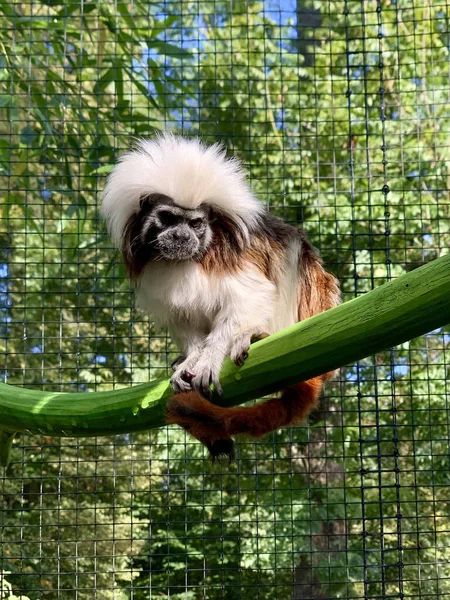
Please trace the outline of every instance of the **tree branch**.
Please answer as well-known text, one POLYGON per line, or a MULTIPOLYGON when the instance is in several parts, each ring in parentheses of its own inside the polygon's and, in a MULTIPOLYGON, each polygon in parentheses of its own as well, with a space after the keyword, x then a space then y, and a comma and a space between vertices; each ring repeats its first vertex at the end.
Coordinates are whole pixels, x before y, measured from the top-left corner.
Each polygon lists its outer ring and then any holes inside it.
MULTIPOLYGON (((348 364, 426 333, 450 322, 450 253, 425 265, 354 300, 295 325, 252 345, 246 364, 239 369, 227 359, 221 374, 224 397, 216 401, 224 406, 233 406, 274 392, 296 383, 348 364)), ((57 393, 29 390, 0 383, 0 427, 3 431, 0 446, 11 443, 11 433, 21 431, 60 436, 91 436, 120 434, 160 427, 165 424, 164 414, 166 401, 172 394, 168 380, 157 380, 146 384, 109 392, 57 393)), ((7 461, 0 450, 0 463, 7 461)))

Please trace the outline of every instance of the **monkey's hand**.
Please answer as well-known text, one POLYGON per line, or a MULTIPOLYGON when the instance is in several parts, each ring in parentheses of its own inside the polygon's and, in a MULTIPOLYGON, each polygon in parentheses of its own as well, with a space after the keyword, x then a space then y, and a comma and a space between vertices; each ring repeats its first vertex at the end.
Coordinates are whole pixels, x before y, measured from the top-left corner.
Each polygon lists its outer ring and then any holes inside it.
POLYGON ((199 352, 194 352, 186 358, 181 357, 172 364, 174 371, 170 381, 172 389, 176 393, 183 393, 192 391, 193 388, 192 383, 193 378, 196 373, 195 366, 199 358, 200 354, 199 352))
POLYGON ((269 336, 269 334, 259 327, 255 327, 242 331, 241 331, 234 336, 231 344, 230 357, 233 362, 238 366, 242 366, 248 356, 248 353, 251 343, 265 338, 269 336))
POLYGON ((212 393, 210 385, 213 384, 218 395, 222 396, 222 390, 219 379, 220 370, 222 365, 222 361, 211 359, 210 356, 203 354, 193 368, 194 376, 191 382, 192 389, 199 392, 205 399, 211 399, 212 393))

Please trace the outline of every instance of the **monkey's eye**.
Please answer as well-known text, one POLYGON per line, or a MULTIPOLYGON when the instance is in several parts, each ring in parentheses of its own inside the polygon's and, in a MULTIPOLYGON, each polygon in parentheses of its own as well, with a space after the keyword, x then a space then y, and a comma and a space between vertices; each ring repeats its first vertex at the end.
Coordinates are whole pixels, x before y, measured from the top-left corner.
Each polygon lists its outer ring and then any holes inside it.
POLYGON ((176 215, 169 211, 159 211, 157 215, 159 219, 164 226, 170 226, 174 225, 179 222, 179 216, 176 215))
POLYGON ((200 228, 203 223, 203 221, 201 218, 197 218, 190 221, 190 225, 195 229, 196 229, 200 228))

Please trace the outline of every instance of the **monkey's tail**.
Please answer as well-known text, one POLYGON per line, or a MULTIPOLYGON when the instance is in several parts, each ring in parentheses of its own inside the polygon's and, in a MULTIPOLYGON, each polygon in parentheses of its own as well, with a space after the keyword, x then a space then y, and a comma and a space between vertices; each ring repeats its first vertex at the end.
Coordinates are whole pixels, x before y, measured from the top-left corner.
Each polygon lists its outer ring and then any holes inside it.
POLYGON ((285 390, 280 397, 276 397, 250 407, 242 407, 226 408, 215 405, 194 392, 176 395, 168 401, 166 409, 166 420, 168 424, 178 424, 207 447, 213 460, 221 456, 228 457, 231 461, 234 456, 232 435, 244 434, 257 438, 289 425, 296 425, 303 421, 316 406, 326 375, 323 375, 293 386, 285 390))

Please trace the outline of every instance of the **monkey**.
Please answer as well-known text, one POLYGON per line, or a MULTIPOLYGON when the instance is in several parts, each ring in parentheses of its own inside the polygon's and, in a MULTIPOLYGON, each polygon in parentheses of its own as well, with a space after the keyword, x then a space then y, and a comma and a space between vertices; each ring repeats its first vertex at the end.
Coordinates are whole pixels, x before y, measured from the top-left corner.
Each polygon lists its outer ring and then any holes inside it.
POLYGON ((205 445, 213 458, 227 456, 231 460, 234 455, 233 436, 246 434, 257 438, 283 427, 301 423, 316 405, 328 373, 290 387, 278 396, 249 407, 224 408, 212 403, 211 384, 219 396, 222 392, 218 375, 226 356, 240 366, 246 360, 251 343, 302 320, 338 305, 341 299, 338 280, 325 269, 321 257, 302 229, 285 223, 271 214, 253 192, 240 161, 226 156, 226 149, 219 144, 205 145, 201 140, 163 133, 150 140, 141 140, 135 148, 122 156, 108 176, 102 199, 101 213, 106 222, 113 244, 121 250, 126 268, 134 287, 137 307, 151 316, 156 325, 168 327, 169 332, 181 349, 181 355, 172 365, 171 385, 174 393, 166 405, 166 422, 180 426, 205 445))

